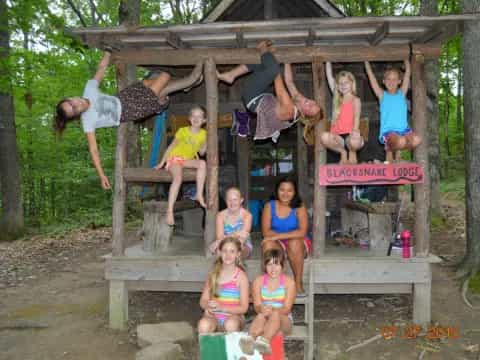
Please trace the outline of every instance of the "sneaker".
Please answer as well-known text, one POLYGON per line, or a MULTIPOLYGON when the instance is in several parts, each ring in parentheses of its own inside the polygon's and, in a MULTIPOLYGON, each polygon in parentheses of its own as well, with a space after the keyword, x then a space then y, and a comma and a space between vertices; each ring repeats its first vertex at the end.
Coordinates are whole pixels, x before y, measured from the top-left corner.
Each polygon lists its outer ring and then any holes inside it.
POLYGON ((255 342, 254 340, 251 336, 248 336, 240 338, 239 342, 239 346, 243 353, 249 355, 253 355, 254 353, 254 346, 255 342))
POLYGON ((269 341, 261 336, 258 336, 255 341, 254 345, 254 349, 258 350, 259 353, 264 354, 271 354, 272 351, 271 348, 269 341))
POLYGON ((234 116, 236 125, 237 135, 241 137, 247 137, 250 133, 250 129, 249 124, 250 118, 248 112, 244 112, 236 110, 234 112, 234 116))

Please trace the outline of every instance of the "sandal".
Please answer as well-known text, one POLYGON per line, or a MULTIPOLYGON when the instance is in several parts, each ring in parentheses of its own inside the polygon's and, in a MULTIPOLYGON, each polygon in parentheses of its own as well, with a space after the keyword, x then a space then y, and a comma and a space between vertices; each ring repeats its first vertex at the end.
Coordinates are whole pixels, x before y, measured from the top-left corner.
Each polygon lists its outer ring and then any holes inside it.
POLYGON ((249 355, 253 355, 254 353, 254 348, 255 342, 253 338, 249 335, 248 336, 240 338, 239 342, 239 346, 243 353, 249 355))
POLYGON ((261 336, 258 336, 255 341, 254 345, 254 349, 258 350, 259 353, 264 354, 271 354, 272 351, 271 348, 270 344, 268 340, 261 336))

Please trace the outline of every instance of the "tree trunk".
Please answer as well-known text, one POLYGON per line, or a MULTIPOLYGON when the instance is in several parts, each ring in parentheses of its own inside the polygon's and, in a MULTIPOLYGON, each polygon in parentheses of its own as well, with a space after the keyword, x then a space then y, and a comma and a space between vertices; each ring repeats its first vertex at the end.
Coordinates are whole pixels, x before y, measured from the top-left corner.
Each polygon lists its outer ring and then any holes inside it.
POLYGON ((458 67, 458 78, 457 95, 456 97, 457 101, 457 105, 456 112, 457 110, 456 123, 456 128, 459 133, 463 125, 463 98, 462 93, 463 95, 463 74, 461 41, 457 41, 458 67))
MULTIPOLYGON (((438 60, 427 60, 425 63, 425 72, 426 78, 427 94, 431 102, 431 108, 429 105, 427 114, 428 134, 429 137, 428 142, 430 177, 430 211, 432 216, 437 216, 441 214, 440 195, 440 168, 441 164, 440 151, 438 105, 438 79, 439 75, 438 60)), ((421 0, 420 15, 425 16, 434 16, 438 15, 437 6, 437 0, 421 0)))
POLYGON ((0 221, 0 240, 14 239, 22 234, 24 229, 24 220, 21 193, 21 184, 16 139, 16 135, 14 107, 8 66, 6 59, 9 55, 9 33, 7 8, 5 0, 0 0, 0 79, 8 79, 0 84, 0 127, 0 184, 2 211, 0 221))
MULTIPOLYGON (((480 267, 480 156, 480 119, 478 115, 480 112, 480 103, 478 100, 480 96, 480 73, 478 70, 478 60, 480 56, 480 21, 476 20, 465 21, 463 40, 463 48, 464 90, 464 136, 465 168, 466 184, 465 188, 466 212, 466 237, 467 243, 466 254, 460 274, 476 275, 480 267)), ((463 0, 463 13, 472 13, 480 11, 480 2, 477 0, 463 0)))

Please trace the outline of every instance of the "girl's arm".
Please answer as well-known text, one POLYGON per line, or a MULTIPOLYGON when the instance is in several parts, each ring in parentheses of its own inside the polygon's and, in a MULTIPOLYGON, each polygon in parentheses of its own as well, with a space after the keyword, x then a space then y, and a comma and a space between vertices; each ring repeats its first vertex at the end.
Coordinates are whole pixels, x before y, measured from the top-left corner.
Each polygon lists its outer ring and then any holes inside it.
POLYGON ((225 237, 224 232, 224 211, 221 211, 217 214, 216 219, 216 240, 219 241, 220 241, 225 237))
POLYGON ((154 168, 155 169, 161 169, 165 164, 169 154, 171 151, 178 143, 177 139, 174 139, 171 143, 167 148, 161 160, 154 168))
POLYGON ((208 303, 210 299, 210 288, 208 280, 208 278, 205 282, 203 290, 201 295, 200 302, 199 301, 200 307, 204 310, 208 310, 208 303))
POLYGON ((278 310, 282 315, 289 315, 290 313, 296 297, 296 289, 294 281, 291 277, 287 276, 285 276, 285 282, 286 296, 284 304, 284 306, 278 310))
POLYGON ((105 51, 103 56, 101 60, 97 66, 97 69, 95 74, 93 78, 99 83, 103 80, 107 68, 108 68, 110 61, 111 53, 107 51, 105 51))
POLYGON ((108 179, 105 175, 102 166, 96 139, 95 132, 88 132, 86 134, 90 155, 95 168, 100 179, 102 188, 106 190, 111 188, 111 186, 108 179))
POLYGON ((199 151, 200 155, 202 155, 202 156, 206 153, 207 147, 206 141, 201 147, 199 151))
MULTIPOLYGON (((299 224, 299 228, 296 230, 284 233, 279 233, 275 232, 270 229, 269 234, 265 235, 263 240, 272 240, 276 241, 281 240, 285 240, 299 238, 303 238, 306 236, 308 229, 308 216, 306 208, 302 206, 296 209, 299 224)), ((263 228, 263 216, 262 218, 262 230, 263 228)))
POLYGON ((353 130, 359 132, 360 124, 361 106, 361 102, 360 98, 356 97, 355 96, 354 103, 354 125, 353 130))
POLYGON ((271 219, 272 221, 271 214, 271 209, 269 201, 264 207, 263 212, 262 210, 261 225, 262 235, 264 238, 273 236, 277 234, 276 232, 271 229, 271 219))
POLYGON ((326 62, 326 75, 329 87, 331 92, 334 93, 335 91, 335 83, 336 85, 335 79, 333 75, 332 67, 332 63, 330 62, 326 62))
POLYGON ((405 59, 407 60, 404 60, 405 71, 403 79, 401 86, 401 91, 402 91, 404 95, 406 95, 408 91, 410 83, 411 70, 411 66, 409 60, 405 59))
POLYGON ((225 309, 222 307, 217 307, 219 311, 226 312, 231 314, 240 315, 244 314, 248 311, 249 303, 249 284, 247 276, 242 270, 239 274, 238 283, 240 290, 240 305, 233 307, 229 307, 225 309))
POLYGON ((375 94, 379 100, 382 98, 383 94, 383 90, 378 83, 376 78, 371 68, 371 66, 369 62, 365 60, 365 67, 367 75, 369 79, 370 84, 375 94))
POLYGON ((261 289, 263 282, 263 276, 258 276, 254 281, 252 285, 252 297, 254 309, 257 314, 262 314, 263 307, 261 299, 261 289))
POLYGON ((241 234, 239 235, 245 238, 250 234, 252 226, 252 217, 251 213, 247 210, 246 209, 242 209, 243 215, 243 227, 241 230, 241 234))

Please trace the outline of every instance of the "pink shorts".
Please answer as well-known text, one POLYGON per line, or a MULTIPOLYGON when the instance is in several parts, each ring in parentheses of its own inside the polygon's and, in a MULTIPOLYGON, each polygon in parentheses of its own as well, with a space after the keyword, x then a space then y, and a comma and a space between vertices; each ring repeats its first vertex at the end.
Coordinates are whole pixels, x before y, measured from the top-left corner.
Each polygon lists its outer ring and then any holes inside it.
MULTIPOLYGON (((304 244, 306 251, 305 258, 306 258, 310 255, 312 243, 311 241, 312 240, 307 237, 305 237, 304 240, 304 244)), ((287 248, 287 244, 289 240, 280 240, 279 242, 281 246, 285 253, 286 253, 287 248)))
POLYGON ((177 164, 181 166, 185 163, 186 159, 183 158, 178 156, 174 156, 167 160, 165 168, 166 170, 170 170, 169 169, 173 164, 177 164))

